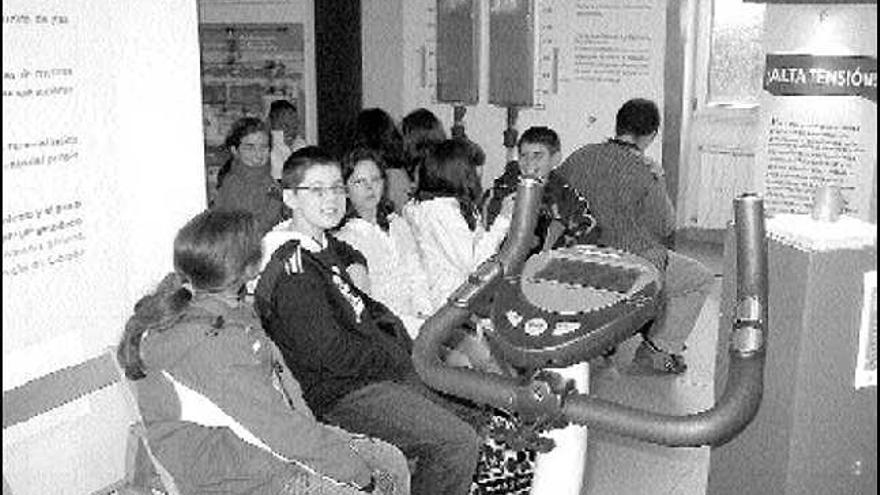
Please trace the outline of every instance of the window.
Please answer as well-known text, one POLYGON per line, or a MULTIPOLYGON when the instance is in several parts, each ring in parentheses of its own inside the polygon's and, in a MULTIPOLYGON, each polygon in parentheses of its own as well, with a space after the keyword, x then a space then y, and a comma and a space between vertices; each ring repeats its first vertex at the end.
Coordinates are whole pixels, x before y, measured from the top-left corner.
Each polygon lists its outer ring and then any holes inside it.
POLYGON ((709 53, 707 104, 721 106, 749 106, 757 104, 761 89, 764 64, 764 54, 762 48, 762 38, 765 8, 764 4, 745 3, 741 0, 712 0, 711 29, 709 53))

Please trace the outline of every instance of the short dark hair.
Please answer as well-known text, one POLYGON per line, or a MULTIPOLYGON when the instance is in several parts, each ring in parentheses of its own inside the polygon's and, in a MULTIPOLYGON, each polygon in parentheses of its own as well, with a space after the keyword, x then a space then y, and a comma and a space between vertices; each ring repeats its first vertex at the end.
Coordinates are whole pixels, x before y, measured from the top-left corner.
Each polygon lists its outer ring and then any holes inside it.
POLYGON ((229 133, 226 138, 225 143, 227 148, 238 147, 243 139, 248 135, 260 132, 264 134, 268 137, 270 134, 268 127, 261 119, 254 117, 243 117, 234 122, 229 133))
POLYGON ((546 146, 552 155, 561 150, 561 144, 557 133, 548 127, 542 126, 535 126, 527 129, 520 138, 518 144, 518 150, 524 143, 539 144, 546 146))
POLYGON ((361 110, 358 114, 356 120, 356 125, 355 146, 383 150, 383 151, 390 146, 397 147, 401 146, 401 135, 392 117, 385 110, 376 107, 361 110))
POLYGON ((356 147, 345 155, 341 161, 343 179, 346 180, 351 176, 358 162, 367 160, 375 163, 379 169, 383 178, 386 176, 386 168, 383 155, 378 150, 362 147, 356 147))
POLYGON ((420 108, 411 112, 404 117, 401 122, 401 130, 406 144, 408 139, 413 144, 419 144, 426 141, 433 142, 440 142, 447 138, 445 130, 441 122, 433 112, 424 108, 420 108))
POLYGON ((316 165, 332 165, 339 166, 339 162, 334 157, 318 146, 306 146, 292 153, 285 161, 283 166, 281 179, 282 187, 289 189, 298 186, 302 181, 307 170, 316 165))
POLYGON ((646 136, 654 133, 659 129, 660 121, 660 115, 658 107, 653 101, 640 98, 628 100, 618 111, 616 118, 616 134, 619 136, 628 134, 636 136, 646 136))
POLYGON ((288 116, 298 117, 298 109, 292 102, 283 99, 281 100, 276 100, 271 103, 267 117, 268 127, 273 130, 282 129, 282 123, 284 118, 288 116))

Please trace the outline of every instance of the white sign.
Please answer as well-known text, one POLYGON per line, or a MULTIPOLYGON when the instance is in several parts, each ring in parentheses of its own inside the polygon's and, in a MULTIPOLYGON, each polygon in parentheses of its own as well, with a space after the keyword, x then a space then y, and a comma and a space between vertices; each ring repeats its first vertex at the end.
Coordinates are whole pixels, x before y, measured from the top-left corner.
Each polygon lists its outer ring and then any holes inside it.
POLYGON ((877 375, 877 270, 864 273, 864 282, 861 321, 859 331, 859 341, 854 384, 856 389, 872 386, 876 387, 877 375))

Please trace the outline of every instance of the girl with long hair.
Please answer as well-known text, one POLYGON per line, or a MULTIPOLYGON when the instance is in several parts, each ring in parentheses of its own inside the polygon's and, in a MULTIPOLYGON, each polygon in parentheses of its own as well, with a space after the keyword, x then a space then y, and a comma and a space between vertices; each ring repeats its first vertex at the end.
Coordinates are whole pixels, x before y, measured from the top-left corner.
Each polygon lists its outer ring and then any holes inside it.
POLYGON ((242 285, 257 273, 261 256, 259 232, 252 214, 240 211, 205 211, 183 226, 174 240, 174 272, 165 277, 154 292, 139 300, 127 324, 118 351, 118 359, 135 390, 152 452, 171 474, 182 493, 222 492, 240 494, 332 493, 351 494, 377 489, 382 493, 408 493, 408 478, 405 459, 395 447, 377 440, 355 437, 342 430, 319 423, 304 400, 301 389, 283 360, 280 352, 263 331, 252 307, 240 299, 242 285))
POLYGON ((396 210, 400 211, 404 204, 410 199, 415 187, 411 174, 407 169, 407 164, 402 135, 393 118, 384 110, 380 108, 367 108, 358 113, 355 139, 353 144, 355 148, 365 148, 379 152, 385 164, 387 175, 387 195, 396 210))
POLYGON ((345 217, 335 236, 351 245, 363 254, 366 259, 371 296, 386 305, 404 322, 410 335, 415 339, 418 330, 431 309, 427 294, 427 282, 411 229, 407 221, 395 212, 394 205, 386 196, 386 172, 382 156, 373 150, 358 148, 348 153, 342 161, 342 176, 348 191, 348 203, 345 217))
POLYGON ((497 251, 509 230, 513 209, 513 197, 509 197, 491 226, 487 229, 483 226, 480 201, 482 192, 470 146, 466 141, 451 139, 434 146, 420 169, 419 187, 415 202, 408 204, 404 214, 412 227, 431 286, 430 290, 433 310, 439 308, 453 291, 484 261, 497 251))
MULTIPOLYGON (((508 197, 492 225, 487 229, 483 226, 480 201, 482 193, 470 142, 459 139, 452 139, 441 142, 431 149, 420 168, 419 188, 414 202, 409 203, 404 210, 404 216, 411 225, 428 281, 431 313, 440 308, 452 293, 484 261, 497 252, 509 229, 513 210, 513 196, 508 197)), ((452 365, 477 367, 492 370, 497 369, 497 365, 489 354, 487 345, 479 331, 474 332, 469 328, 446 345, 451 349, 445 361, 452 365)))
POLYGON ((289 215, 283 203, 279 183, 271 176, 269 159, 270 155, 270 134, 268 126, 259 118, 247 117, 235 122, 226 140, 226 145, 232 155, 228 163, 228 172, 221 170, 218 176, 218 191, 211 208, 219 210, 243 210, 251 212, 257 220, 260 233, 265 233, 289 215))

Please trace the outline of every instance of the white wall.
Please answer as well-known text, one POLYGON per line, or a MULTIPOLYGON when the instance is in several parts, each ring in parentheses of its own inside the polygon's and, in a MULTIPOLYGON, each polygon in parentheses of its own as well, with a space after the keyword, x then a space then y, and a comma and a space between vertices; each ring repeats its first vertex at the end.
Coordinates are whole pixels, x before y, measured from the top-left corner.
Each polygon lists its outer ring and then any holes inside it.
MULTIPOLYGON (((4 78, 3 115, 3 228, 4 238, 3 309, 3 368, 4 410, 8 391, 34 379, 95 358, 117 342, 135 300, 171 269, 171 244, 178 227, 205 207, 196 4, 186 0, 167 0, 159 10, 152 1, 132 0, 123 3, 106 0, 3 1, 3 71, 11 75, 29 71, 30 77, 4 78), (13 161, 55 156, 67 152, 67 160, 15 168, 13 161), (22 147, 60 136, 71 139, 65 144, 22 147), (25 233, 62 222, 73 223, 59 230, 25 233), (54 94, 37 96, 37 89, 67 88, 54 94), (14 15, 27 15, 29 23, 6 22, 14 15), (32 267, 27 272, 6 269, 19 264, 32 267), (79 205, 59 211, 57 205, 79 205), (43 15, 49 22, 36 22, 43 15)), ((116 482, 124 475, 126 426, 131 418, 117 389, 107 387, 3 430, 3 478, 15 494, 89 494, 116 482)))
POLYGON ((403 8, 398 2, 385 0, 362 0, 362 68, 364 108, 380 107, 399 119, 404 111, 401 95, 405 92, 404 71, 394 69, 404 61, 404 37, 403 8))
MULTIPOLYGON (((623 102, 632 97, 648 97, 663 105, 663 58, 666 35, 666 0, 643 3, 651 6, 650 21, 641 27, 629 30, 652 36, 650 75, 643 78, 634 78, 619 84, 591 83, 576 79, 572 71, 573 47, 571 37, 586 24, 570 14, 578 3, 565 0, 547 0, 539 3, 553 8, 553 13, 544 16, 546 23, 551 23, 555 32, 564 34, 556 37, 555 44, 560 50, 562 70, 559 81, 559 92, 544 97, 545 109, 522 109, 519 113, 518 129, 520 133, 532 125, 549 125, 560 134, 564 156, 586 143, 600 141, 612 136, 616 111, 623 102)), ((436 0, 365 0, 362 4, 364 55, 364 107, 380 106, 399 119, 416 108, 424 107, 434 112, 444 123, 448 131, 453 122, 452 105, 436 103, 434 81, 422 82, 422 49, 431 50, 435 42, 436 0), (398 36, 395 31, 401 28, 404 36, 398 36), (397 53, 402 53, 402 57, 394 60, 397 53)), ((506 109, 488 104, 488 46, 489 2, 477 2, 480 6, 481 33, 479 104, 468 107, 464 122, 468 136, 483 147, 488 155, 482 183, 487 186, 502 171, 507 158, 502 135, 506 127, 506 109)), ((621 28, 612 17, 603 24, 594 20, 590 27, 617 32, 621 28)), ((662 143, 659 139, 648 152, 657 159, 661 157, 662 143)), ((434 77, 432 61, 428 60, 427 77, 434 77)), ((612 2, 586 2, 590 3, 616 5, 612 2)))

